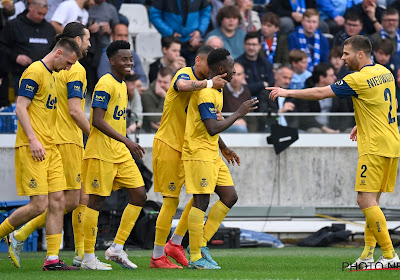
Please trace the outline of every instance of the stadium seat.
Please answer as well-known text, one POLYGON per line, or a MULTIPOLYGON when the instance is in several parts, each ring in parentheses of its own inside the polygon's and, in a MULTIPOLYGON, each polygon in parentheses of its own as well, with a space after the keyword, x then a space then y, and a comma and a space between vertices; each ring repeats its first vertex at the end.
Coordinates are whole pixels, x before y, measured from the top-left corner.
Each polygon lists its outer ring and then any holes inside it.
POLYGON ((138 55, 149 64, 153 62, 156 58, 161 57, 162 57, 161 36, 161 34, 157 32, 142 32, 137 34, 135 42, 135 50, 138 55))
POLYGON ((147 32, 152 32, 150 31, 156 32, 156 29, 150 24, 148 16, 148 12, 145 6, 141 4, 137 4, 123 3, 120 8, 119 13, 127 17, 129 21, 129 31, 130 35, 135 37, 138 33, 147 32))

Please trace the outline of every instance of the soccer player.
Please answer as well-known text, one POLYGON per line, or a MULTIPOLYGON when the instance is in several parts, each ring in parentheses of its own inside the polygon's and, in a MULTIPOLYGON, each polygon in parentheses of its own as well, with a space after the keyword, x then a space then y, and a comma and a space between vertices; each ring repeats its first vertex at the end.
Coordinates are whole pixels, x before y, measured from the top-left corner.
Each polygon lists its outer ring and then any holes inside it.
MULTIPOLYGON (((244 102, 237 111, 222 121, 217 121, 216 110, 222 110, 223 102, 223 95, 222 90, 207 88, 193 93, 188 106, 183 148, 182 149, 182 160, 184 164, 186 193, 193 194, 193 204, 189 211, 188 220, 190 255, 189 268, 198 269, 220 269, 217 263, 205 256, 201 249, 205 238, 209 240, 214 234, 230 209, 237 202, 237 196, 229 170, 219 155, 219 146, 222 151, 225 145, 218 134, 229 127, 239 118, 243 117, 248 113, 257 109, 258 100, 255 98, 244 102), (203 232, 203 224, 210 197, 214 191, 219 195, 220 199, 211 209, 203 232)), ((214 49, 208 56, 207 61, 210 69, 209 78, 226 73, 225 79, 230 82, 235 72, 233 58, 226 49, 214 49)), ((236 161, 240 165, 240 160, 236 155, 228 160, 228 163, 236 161)))
POLYGON ((182 265, 187 266, 188 262, 181 244, 183 238, 187 230, 187 216, 192 203, 190 201, 182 214, 180 221, 171 239, 165 244, 171 228, 171 222, 174 216, 179 203, 179 196, 184 179, 183 166, 181 159, 181 155, 186 119, 186 108, 193 92, 200 89, 212 87, 218 89, 222 88, 227 82, 224 78, 225 74, 216 76, 212 79, 206 80, 208 76, 209 72, 207 61, 208 54, 214 49, 209 46, 202 46, 197 52, 194 66, 180 69, 175 75, 167 92, 160 126, 154 138, 153 151, 154 192, 160 192, 163 196, 163 204, 157 219, 156 226, 155 243, 153 253, 150 264, 151 268, 181 268, 170 261, 166 255, 170 256, 182 265))
MULTIPOLYGON (((57 91, 57 114, 55 134, 55 142, 60 153, 62 161, 67 184, 67 188, 64 193, 65 201, 65 213, 73 212, 72 219, 75 241, 75 255, 73 264, 79 267, 83 256, 83 225, 81 220, 87 204, 88 197, 84 192, 81 182, 82 161, 83 153, 83 138, 82 131, 89 136, 90 125, 84 113, 84 107, 87 81, 85 68, 78 61, 68 71, 64 70, 53 74, 57 91)), ((10 257, 16 267, 20 267, 20 253, 22 250, 24 241, 28 238, 31 233, 45 225, 46 217, 46 211, 28 223, 19 230, 11 234, 11 240, 9 250, 10 257)), ((56 36, 57 41, 63 38, 71 38, 75 40, 81 49, 82 57, 86 56, 90 45, 90 35, 89 31, 83 24, 76 22, 71 22, 65 26, 62 33, 56 36)))
POLYGON ((57 110, 57 94, 55 81, 52 75, 53 71, 58 72, 65 69, 69 70, 81 55, 81 51, 77 43, 73 39, 65 38, 57 42, 52 51, 41 60, 30 65, 21 77, 16 108, 16 114, 18 118, 18 125, 15 148, 15 167, 17 191, 18 195, 30 196, 30 202, 26 205, 17 209, 0 226, 0 238, 3 238, 15 229, 41 214, 48 208, 46 220, 46 238, 48 247, 46 259, 43 266, 43 270, 73 270, 78 269, 64 264, 58 257, 62 234, 64 205, 65 204, 63 192, 66 188, 66 182, 63 171, 62 159, 55 143, 55 129, 57 110))
POLYGON ((81 265, 82 269, 101 270, 112 270, 111 266, 101 262, 96 258, 94 252, 96 240, 99 211, 106 197, 110 195, 112 190, 124 188, 129 192, 130 200, 123 213, 118 231, 113 243, 107 250, 105 254, 106 260, 114 261, 125 268, 134 269, 138 267, 129 260, 123 248, 124 243, 129 236, 146 200, 146 193, 142 176, 130 153, 130 151, 141 159, 144 152, 143 148, 126 137, 126 110, 128 103, 127 87, 123 80, 124 76, 129 74, 133 65, 133 60, 129 42, 123 41, 114 41, 108 47, 106 52, 111 64, 111 72, 101 77, 95 88, 92 100, 91 121, 91 127, 84 155, 83 169, 82 173, 85 191, 89 196, 89 201, 84 214, 84 258, 81 265))
POLYGON ((381 65, 372 63, 370 58, 372 49, 371 44, 367 37, 357 35, 346 39, 344 43, 342 59, 349 70, 357 72, 349 74, 339 81, 329 86, 298 90, 287 90, 279 88, 266 88, 272 90, 269 97, 274 100, 278 97, 291 97, 309 100, 318 100, 336 96, 341 97, 352 96, 354 107, 356 125, 351 132, 350 137, 353 141, 358 141, 358 148, 359 156, 355 187, 357 193, 357 202, 366 217, 365 234, 364 232, 365 246, 363 252, 353 265, 362 268, 366 266, 375 267, 373 255, 376 242, 380 245, 383 255, 378 261, 384 268, 400 261, 394 250, 388 231, 385 217, 379 206, 379 199, 382 192, 393 192, 395 184, 398 164, 398 158, 400 154, 400 143, 398 126, 396 114, 395 83, 394 78, 390 71, 381 65))

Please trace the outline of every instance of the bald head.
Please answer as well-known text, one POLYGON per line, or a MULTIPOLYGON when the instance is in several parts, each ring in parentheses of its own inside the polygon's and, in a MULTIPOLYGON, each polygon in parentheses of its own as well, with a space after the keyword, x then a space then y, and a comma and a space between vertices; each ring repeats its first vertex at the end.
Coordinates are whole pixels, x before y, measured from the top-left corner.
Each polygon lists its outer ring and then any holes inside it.
POLYGON ((214 36, 211 36, 207 39, 206 44, 207 45, 208 45, 214 48, 215 49, 219 48, 223 48, 224 46, 224 44, 221 38, 217 36, 213 35, 214 36))

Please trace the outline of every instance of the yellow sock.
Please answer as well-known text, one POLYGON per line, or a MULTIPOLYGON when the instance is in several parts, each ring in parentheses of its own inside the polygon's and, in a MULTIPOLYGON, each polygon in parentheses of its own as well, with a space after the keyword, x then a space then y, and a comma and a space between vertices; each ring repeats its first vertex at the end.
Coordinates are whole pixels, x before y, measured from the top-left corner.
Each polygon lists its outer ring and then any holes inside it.
POLYGON ((187 204, 184 210, 181 215, 180 219, 174 233, 181 236, 185 236, 186 233, 188 229, 188 216, 190 211, 192 207, 193 202, 193 198, 191 198, 191 199, 187 204))
POLYGON ((189 239, 190 251, 190 260, 193 262, 199 260, 201 257, 201 249, 203 234, 204 234, 203 227, 204 220, 205 216, 205 212, 195 207, 192 207, 189 213, 188 218, 189 239))
POLYGON ((14 231, 14 227, 9 223, 9 219, 7 217, 0 225, 0 240, 4 238, 13 231, 14 231))
POLYGON ((17 240, 24 241, 36 230, 45 226, 46 221, 47 209, 46 210, 46 211, 40 215, 30 221, 15 233, 15 237, 17 240))
POLYGON ((58 256, 59 254, 60 247, 61 243, 62 235, 60 232, 60 234, 46 235, 47 247, 47 256, 58 256))
POLYGON ((79 204, 77 208, 72 212, 72 222, 74 235, 75 249, 75 254, 78 256, 82 256, 83 258, 84 252, 84 236, 83 219, 86 208, 86 205, 79 204))
POLYGON ((98 220, 99 212, 95 210, 88 207, 87 207, 84 214, 83 224, 84 234, 84 253, 89 254, 93 254, 95 250, 95 246, 97 234, 98 226, 97 228, 98 222, 98 220))
POLYGON ((230 209, 219 200, 212 207, 209 212, 207 220, 204 227, 204 233, 202 247, 206 247, 208 242, 214 235, 218 229, 220 225, 226 216, 230 209))
POLYGON ((361 259, 364 260, 364 259, 373 257, 374 250, 376 245, 376 240, 371 230, 367 221, 366 222, 365 227, 364 238, 365 242, 365 246, 363 251, 361 255, 361 259))
POLYGON ((382 252, 384 258, 389 259, 393 258, 395 254, 393 246, 390 237, 387 227, 385 216, 379 206, 373 206, 363 210, 364 215, 365 215, 369 225, 370 229, 381 248, 382 252))
POLYGON ((130 204, 128 204, 125 209, 121 218, 120 226, 119 227, 115 238, 114 243, 118 244, 123 245, 129 236, 136 221, 141 211, 142 207, 137 206, 130 204))
POLYGON ((165 246, 166 241, 171 229, 171 223, 174 216, 176 212, 176 210, 179 204, 179 198, 166 197, 164 198, 163 199, 163 204, 159 213, 156 223, 155 240, 154 244, 160 246, 165 246))

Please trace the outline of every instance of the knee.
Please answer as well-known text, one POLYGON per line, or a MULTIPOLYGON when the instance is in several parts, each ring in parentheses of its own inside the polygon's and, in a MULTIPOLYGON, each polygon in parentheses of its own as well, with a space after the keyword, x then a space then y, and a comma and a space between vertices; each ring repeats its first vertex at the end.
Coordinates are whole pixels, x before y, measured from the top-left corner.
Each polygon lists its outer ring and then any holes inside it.
POLYGON ((65 203, 65 208, 68 213, 74 210, 78 207, 79 203, 78 201, 71 201, 67 203, 65 203))
POLYGON ((238 196, 235 190, 234 192, 233 192, 228 196, 222 199, 221 200, 222 203, 229 208, 232 208, 236 203, 238 199, 238 196))
POLYGON ((92 209, 98 211, 102 208, 105 198, 105 197, 98 196, 94 195, 89 195, 88 205, 87 206, 92 209))
POLYGON ((48 199, 46 196, 44 199, 36 200, 37 201, 32 201, 30 202, 31 208, 31 213, 35 215, 36 216, 40 215, 45 212, 48 206, 48 199))

